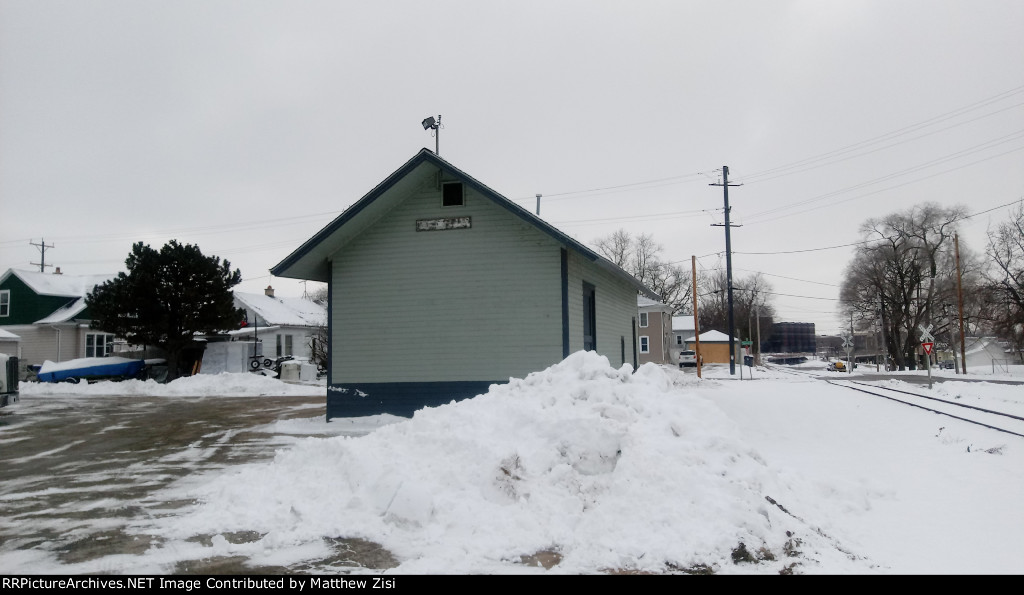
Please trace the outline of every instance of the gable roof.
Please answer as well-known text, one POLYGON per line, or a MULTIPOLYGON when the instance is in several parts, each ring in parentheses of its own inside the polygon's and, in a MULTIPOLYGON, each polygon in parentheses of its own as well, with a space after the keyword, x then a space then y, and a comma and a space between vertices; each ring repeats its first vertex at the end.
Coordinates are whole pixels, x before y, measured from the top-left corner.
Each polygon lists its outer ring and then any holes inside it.
POLYGON ((19 279, 34 292, 38 295, 43 295, 63 297, 83 297, 96 286, 117 276, 113 274, 93 275, 79 275, 44 273, 43 272, 8 269, 0 279, 0 284, 12 275, 19 279))
POLYGON ((424 148, 287 257, 269 271, 275 276, 329 282, 328 257, 384 215, 397 201, 401 200, 422 181, 438 172, 457 178, 485 198, 529 223, 561 244, 583 256, 614 276, 634 286, 641 293, 653 299, 661 299, 658 295, 621 268, 538 217, 457 168, 428 149, 424 148))
POLYGON ((308 299, 299 297, 271 297, 264 294, 252 293, 234 292, 235 299, 244 307, 253 311, 268 324, 278 326, 317 326, 326 324, 326 308, 308 299))
MULTIPOLYGON (((716 330, 710 330, 700 335, 700 343, 710 343, 729 342, 730 340, 729 335, 716 330)), ((696 337, 692 336, 684 340, 688 342, 694 341, 696 337)))
POLYGON ((637 309, 662 310, 666 312, 671 312, 671 306, 660 301, 652 299, 643 295, 637 295, 637 309))

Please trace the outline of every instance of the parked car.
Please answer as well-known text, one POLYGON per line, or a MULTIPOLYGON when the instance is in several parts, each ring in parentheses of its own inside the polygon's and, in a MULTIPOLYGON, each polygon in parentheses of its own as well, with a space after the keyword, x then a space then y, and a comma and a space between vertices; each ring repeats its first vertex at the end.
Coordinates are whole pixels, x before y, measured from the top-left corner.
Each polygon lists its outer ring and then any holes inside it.
POLYGON ((688 367, 695 367, 697 364, 696 355, 695 351, 691 350, 685 350, 680 352, 679 359, 679 368, 688 367))
POLYGON ((955 367, 954 361, 950 360, 945 361, 939 362, 939 365, 940 369, 954 369, 955 367))

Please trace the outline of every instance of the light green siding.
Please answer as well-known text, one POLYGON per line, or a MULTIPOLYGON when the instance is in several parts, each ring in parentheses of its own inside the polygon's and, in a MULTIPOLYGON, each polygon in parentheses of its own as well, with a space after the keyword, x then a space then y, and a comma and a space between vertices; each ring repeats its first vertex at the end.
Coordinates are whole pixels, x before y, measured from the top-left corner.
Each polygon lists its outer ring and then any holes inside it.
POLYGON ((568 282, 570 351, 574 352, 583 349, 583 321, 584 317, 583 290, 584 281, 596 286, 596 351, 607 357, 611 365, 620 366, 624 363, 632 364, 634 351, 633 322, 637 315, 636 302, 637 289, 609 273, 575 252, 569 252, 568 282), (625 358, 622 352, 623 341, 625 345, 625 358))
POLYGON ((560 244, 531 225, 465 186, 465 206, 443 208, 435 177, 429 175, 419 188, 332 255, 332 383, 372 382, 498 381, 540 370, 562 359, 560 244), (471 217, 471 228, 416 232, 417 219, 471 217))

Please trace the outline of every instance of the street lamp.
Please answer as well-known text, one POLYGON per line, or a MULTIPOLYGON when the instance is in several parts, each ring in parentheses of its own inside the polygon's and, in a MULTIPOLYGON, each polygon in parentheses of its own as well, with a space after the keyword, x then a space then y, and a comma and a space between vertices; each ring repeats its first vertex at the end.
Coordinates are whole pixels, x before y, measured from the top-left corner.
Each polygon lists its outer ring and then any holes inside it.
POLYGON ((435 141, 435 153, 439 156, 439 132, 441 117, 441 115, 438 115, 436 120, 431 116, 423 119, 421 123, 424 130, 432 129, 434 131, 435 141))

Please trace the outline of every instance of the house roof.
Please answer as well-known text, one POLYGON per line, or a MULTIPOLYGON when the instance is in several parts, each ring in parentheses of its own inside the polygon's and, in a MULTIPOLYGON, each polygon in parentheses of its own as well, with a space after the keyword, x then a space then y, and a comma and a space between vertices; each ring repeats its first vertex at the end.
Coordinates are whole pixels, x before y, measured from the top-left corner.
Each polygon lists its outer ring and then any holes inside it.
POLYGON ((253 311, 268 324, 279 326, 317 326, 326 324, 326 308, 308 299, 299 297, 271 297, 264 294, 234 292, 234 297, 241 306, 253 311))
POLYGON ((15 341, 20 341, 20 336, 0 328, 0 340, 15 341))
POLYGON ((87 275, 58 274, 14 269, 8 269, 0 278, 0 284, 12 276, 22 281, 31 291, 40 296, 49 296, 71 298, 78 298, 37 321, 33 324, 54 324, 70 321, 86 309, 86 294, 91 291, 97 286, 117 276, 113 274, 87 275))
POLYGON ((82 297, 60 308, 44 318, 35 322, 35 324, 55 324, 70 321, 87 308, 86 298, 82 297))
POLYGON ((637 295, 637 304, 638 308, 659 309, 667 311, 671 311, 671 306, 660 301, 652 299, 643 295, 637 295))
MULTIPOLYGON (((719 331, 711 330, 704 333, 701 333, 699 337, 701 343, 712 343, 729 342, 730 340, 728 335, 719 331)), ((692 336, 686 339, 687 342, 694 341, 695 337, 692 336)))
POLYGON ((639 292, 653 299, 659 299, 658 295, 621 268, 538 217, 457 168, 428 149, 424 148, 287 257, 270 270, 274 276, 329 282, 328 258, 350 240, 369 227, 428 176, 434 175, 438 172, 457 178, 487 199, 531 224, 558 242, 580 254, 600 267, 637 288, 639 292))
POLYGON ((674 316, 672 319, 672 330, 675 332, 685 332, 689 331, 691 332, 695 330, 694 319, 692 315, 684 315, 682 316, 674 316))
POLYGON ((112 274, 94 275, 79 275, 44 273, 43 272, 8 269, 0 279, 0 284, 12 275, 17 277, 34 292, 39 295, 67 297, 83 297, 96 286, 108 280, 113 279, 116 275, 112 274))

